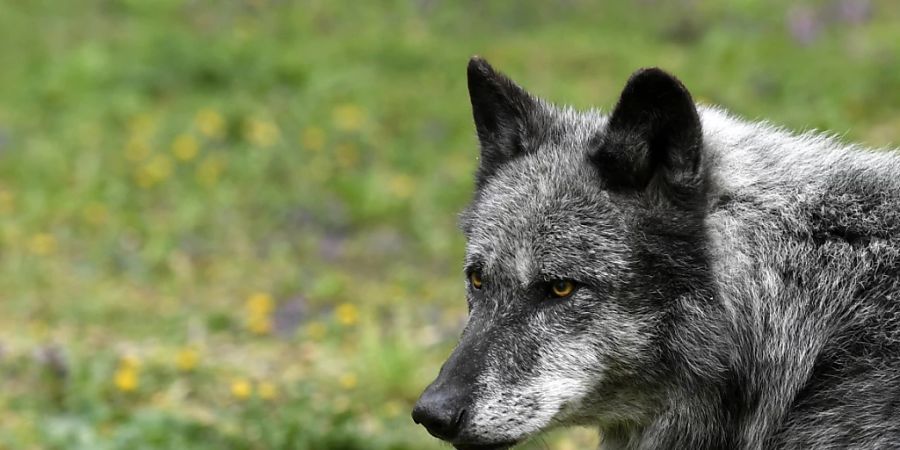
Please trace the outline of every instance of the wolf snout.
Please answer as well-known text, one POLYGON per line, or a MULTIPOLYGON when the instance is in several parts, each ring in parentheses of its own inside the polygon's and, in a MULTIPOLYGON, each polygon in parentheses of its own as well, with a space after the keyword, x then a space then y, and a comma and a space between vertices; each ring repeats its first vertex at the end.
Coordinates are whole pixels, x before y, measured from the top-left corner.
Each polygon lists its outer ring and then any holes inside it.
POLYGON ((426 389, 417 402, 412 412, 413 421, 424 426, 430 434, 444 440, 450 440, 458 435, 465 419, 467 402, 465 393, 458 389, 452 387, 431 385, 426 389))

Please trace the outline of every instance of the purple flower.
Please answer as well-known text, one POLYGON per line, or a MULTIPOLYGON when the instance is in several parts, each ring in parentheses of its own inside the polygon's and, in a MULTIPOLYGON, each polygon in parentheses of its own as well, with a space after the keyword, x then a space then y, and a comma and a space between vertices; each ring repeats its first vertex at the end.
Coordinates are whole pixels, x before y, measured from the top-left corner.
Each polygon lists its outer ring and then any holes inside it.
POLYGON ((277 335, 287 338, 293 336, 296 330, 306 313, 306 298, 299 296, 290 300, 280 303, 274 312, 274 330, 277 335))
POLYGON ((859 25, 865 23, 871 18, 872 8, 870 0, 838 0, 834 6, 835 19, 840 22, 853 25, 859 25))
POLYGON ((820 33, 822 26, 821 21, 816 13, 812 8, 804 6, 798 6, 788 10, 787 22, 788 30, 794 40, 803 45, 809 45, 817 38, 820 33))
POLYGON ((68 373, 68 365, 62 349, 54 344, 48 344, 35 349, 34 354, 34 358, 38 364, 42 365, 59 378, 64 378, 68 373))

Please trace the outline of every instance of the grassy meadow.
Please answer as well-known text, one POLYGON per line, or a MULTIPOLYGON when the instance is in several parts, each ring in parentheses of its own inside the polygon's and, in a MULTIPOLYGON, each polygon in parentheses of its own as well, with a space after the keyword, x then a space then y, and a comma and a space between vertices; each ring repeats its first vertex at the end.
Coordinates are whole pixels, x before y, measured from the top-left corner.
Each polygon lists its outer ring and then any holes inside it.
MULTIPOLYGON (((446 448, 408 418, 413 403, 449 352, 464 321, 463 242, 455 216, 470 197, 477 152, 465 83, 467 57, 480 54, 534 93, 560 103, 610 108, 627 76, 639 66, 661 66, 677 74, 702 102, 720 104, 747 118, 763 118, 797 129, 820 128, 876 147, 900 144, 900 7, 892 0, 843 0, 791 3, 777 0, 588 2, 581 0, 502 2, 422 0, 333 1, 205 0, 0 0, 0 449, 186 449, 409 450, 446 448)), ((521 448, 566 450, 592 448, 598 439, 588 430, 556 431, 521 448)))

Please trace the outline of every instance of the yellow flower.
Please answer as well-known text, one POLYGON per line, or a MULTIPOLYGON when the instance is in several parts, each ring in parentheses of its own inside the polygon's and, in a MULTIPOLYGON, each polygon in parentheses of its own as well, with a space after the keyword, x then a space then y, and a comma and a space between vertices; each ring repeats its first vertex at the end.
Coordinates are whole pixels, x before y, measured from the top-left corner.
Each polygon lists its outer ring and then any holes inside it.
POLYGON ((338 164, 341 168, 348 169, 353 167, 358 163, 359 157, 359 153, 355 145, 348 143, 338 145, 335 149, 335 158, 338 164))
POLYGON ((266 400, 273 400, 277 395, 277 388, 274 383, 264 381, 259 383, 258 388, 258 394, 261 399, 266 400))
POLYGON ((267 293, 258 292, 251 295, 247 298, 245 306, 249 314, 264 315, 271 313, 274 307, 274 303, 272 297, 267 293))
POLYGON ((251 316, 247 322, 247 329, 253 333, 258 335, 262 335, 270 333, 272 329, 272 323, 271 319, 267 316, 251 316))
POLYGON ((245 302, 245 308, 247 315, 247 327, 249 331, 260 335, 269 333, 272 329, 272 323, 270 315, 274 308, 274 302, 270 294, 260 292, 250 295, 245 302))
POLYGON ((199 149, 199 144, 193 136, 189 134, 179 134, 172 143, 171 151, 176 158, 182 161, 189 161, 194 159, 198 153, 199 149))
POLYGON ((128 129, 132 136, 139 137, 147 137, 155 131, 156 125, 155 119, 148 113, 143 113, 130 118, 128 125, 128 129))
POLYGON ((243 131, 245 139, 252 144, 259 147, 268 147, 276 143, 280 136, 279 128, 273 123, 258 119, 250 119, 245 122, 243 131))
POLYGON ((324 132, 320 127, 311 126, 304 129, 301 134, 300 141, 302 146, 313 151, 320 151, 324 146, 326 137, 324 132))
POLYGON ((195 369, 199 361, 200 356, 198 351, 195 349, 190 347, 186 347, 179 350, 176 356, 175 362, 178 369, 183 372, 189 372, 195 369))
POLYGON ((33 335, 42 339, 46 338, 49 334, 50 328, 46 322, 34 319, 30 319, 28 324, 30 331, 33 335))
POLYGON ((12 212, 14 205, 14 197, 12 193, 5 189, 0 188, 0 213, 7 213, 12 212))
POLYGON ((206 186, 211 186, 215 185, 224 169, 224 164, 220 159, 213 157, 209 157, 202 162, 196 170, 196 174, 195 175, 198 182, 206 186))
POLYGON ((153 179, 147 172, 142 170, 138 170, 134 176, 136 184, 142 188, 146 189, 151 187, 156 183, 153 179))
POLYGON ((249 398, 252 394, 252 386, 250 382, 244 379, 237 379, 232 382, 230 388, 231 395, 239 400, 243 400, 249 398))
POLYGON ((365 119, 365 112, 358 105, 350 104, 336 106, 332 112, 332 118, 336 128, 343 131, 356 131, 360 129, 364 123, 365 119))
POLYGON ((322 323, 317 321, 312 321, 306 326, 306 330, 307 334, 311 340, 318 341, 324 338, 327 332, 326 326, 322 323))
POLYGON ((120 367, 127 368, 136 369, 141 365, 140 359, 136 356, 132 354, 126 354, 121 357, 120 362, 120 367))
POLYGON ((359 319, 359 310, 355 305, 348 303, 344 303, 335 308, 335 315, 339 323, 346 326, 351 326, 357 323, 359 319))
POLYGON ((29 250, 34 254, 40 256, 44 256, 54 253, 57 247, 57 243, 56 239, 52 234, 46 233, 38 233, 31 237, 28 243, 29 250))
POLYGON ((405 175, 396 175, 389 180, 388 186, 395 195, 400 198, 409 198, 415 190, 415 183, 411 176, 405 175))
POLYGON ((172 168, 171 160, 167 157, 163 155, 158 155, 151 159, 146 168, 157 180, 162 180, 166 178, 171 174, 172 168))
POLYGON ((217 111, 211 108, 206 108, 201 110, 196 114, 194 122, 196 127, 204 135, 210 138, 220 138, 224 135, 225 127, 225 121, 222 115, 217 111))
POLYGON ((108 218, 108 210, 104 204, 97 202, 92 202, 86 205, 82 213, 85 220, 89 223, 95 225, 99 225, 105 223, 108 218))
POLYGON ((125 150, 125 155, 128 160, 135 162, 145 159, 151 152, 149 145, 141 138, 133 137, 126 143, 125 150))
POLYGON ((355 373, 345 373, 339 377, 338 382, 341 387, 346 390, 350 390, 355 388, 358 383, 358 379, 355 373))
POLYGON ((170 176, 172 171, 172 164, 170 159, 164 155, 156 155, 139 169, 136 174, 136 180, 139 186, 143 188, 148 188, 164 180, 170 176))
POLYGON ((126 366, 122 365, 117 369, 114 375, 114 385, 119 391, 126 392, 133 392, 139 387, 139 375, 136 367, 126 366))

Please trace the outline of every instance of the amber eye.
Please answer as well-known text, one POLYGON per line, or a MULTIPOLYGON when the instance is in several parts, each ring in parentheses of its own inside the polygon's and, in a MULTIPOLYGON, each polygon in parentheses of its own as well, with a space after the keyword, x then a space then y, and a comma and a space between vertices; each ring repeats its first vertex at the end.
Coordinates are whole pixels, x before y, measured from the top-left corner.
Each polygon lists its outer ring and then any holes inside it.
POLYGON ((575 288, 575 284, 571 281, 567 280, 559 280, 553 282, 551 286, 552 293, 554 297, 559 298, 567 297, 572 294, 575 288))
POLYGON ((482 279, 480 273, 476 271, 474 271, 469 274, 469 280, 472 286, 476 289, 480 289, 482 286, 482 279))

